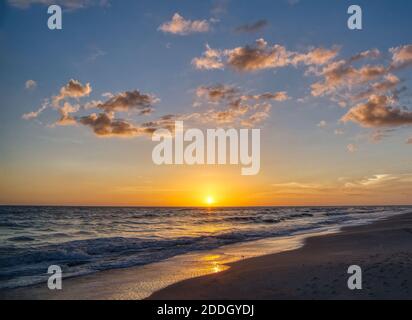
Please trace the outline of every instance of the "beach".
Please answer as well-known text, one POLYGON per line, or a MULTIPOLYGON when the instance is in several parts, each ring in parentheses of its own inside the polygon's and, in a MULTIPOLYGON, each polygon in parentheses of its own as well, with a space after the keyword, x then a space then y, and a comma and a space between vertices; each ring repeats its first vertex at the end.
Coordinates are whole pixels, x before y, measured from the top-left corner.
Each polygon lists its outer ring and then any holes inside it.
POLYGON ((246 299, 250 300, 261 299, 412 299, 412 213, 394 217, 368 225, 347 228, 338 234, 309 238, 304 247, 291 251, 247 260, 233 264, 229 270, 221 273, 182 282, 169 287, 152 295, 149 299, 246 299), (350 265, 359 265, 363 272, 363 289, 352 291, 348 289, 347 284, 348 276, 347 271, 350 265))
MULTIPOLYGON (((284 238, 285 242, 279 248, 278 253, 244 259, 234 262, 221 260, 217 263, 211 263, 216 255, 211 252, 182 261, 179 256, 160 263, 137 267, 104 271, 89 275, 64 280, 63 291, 51 291, 44 285, 40 285, 0 291, 0 299, 139 299, 147 298, 157 300, 203 299, 208 300, 248 299, 411 299, 412 292, 412 214, 410 213, 384 219, 370 224, 343 228, 340 233, 319 234, 305 238, 303 246, 294 238, 284 238), (346 283, 350 275, 346 272, 351 265, 358 265, 362 268, 363 290, 350 291, 346 283), (193 264, 193 260, 205 260, 200 264, 193 264), (153 281, 148 279, 157 279, 157 283, 153 281)), ((237 246, 237 251, 246 253, 256 248, 251 243, 248 247, 237 246)), ((269 241, 266 246, 272 245, 269 241)))

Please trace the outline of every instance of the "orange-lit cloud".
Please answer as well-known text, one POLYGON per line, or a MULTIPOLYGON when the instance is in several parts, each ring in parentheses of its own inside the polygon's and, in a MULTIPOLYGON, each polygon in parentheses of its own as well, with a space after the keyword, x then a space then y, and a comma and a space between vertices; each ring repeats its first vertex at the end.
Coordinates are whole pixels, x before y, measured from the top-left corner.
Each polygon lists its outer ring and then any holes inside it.
POLYGON ((61 101, 68 98, 74 98, 78 99, 87 96, 89 96, 92 90, 90 83, 88 83, 84 85, 80 82, 77 80, 71 79, 67 84, 60 89, 60 92, 57 96, 53 97, 53 105, 57 107, 60 102, 61 101))
POLYGON ((90 127, 97 136, 106 137, 110 137, 114 136, 121 137, 128 137, 139 136, 144 134, 148 132, 147 129, 137 127, 130 123, 124 120, 120 119, 115 119, 113 114, 103 113, 97 114, 93 113, 93 114, 79 118, 79 123, 84 125, 90 127))
POLYGON ((341 120, 345 122, 351 121, 359 124, 364 127, 387 127, 407 125, 412 125, 412 111, 402 110, 401 108, 391 107, 392 101, 387 96, 377 95, 372 95, 366 103, 361 103, 349 110, 349 111, 341 120))
MULTIPOLYGON (((253 95, 249 94, 245 94, 238 88, 219 84, 210 86, 199 86, 196 91, 196 96, 204 100, 209 109, 205 111, 196 113, 190 116, 203 122, 212 122, 220 124, 237 124, 243 126, 252 127, 268 118, 272 107, 270 101, 276 101, 280 102, 289 99, 287 93, 283 91, 271 93, 266 93, 253 95)), ((202 105, 202 100, 195 102, 197 106, 202 105)))
POLYGON ((221 52, 219 50, 213 49, 208 45, 206 45, 206 50, 202 55, 201 57, 195 58, 192 61, 192 63, 196 69, 203 70, 223 69, 224 65, 221 52))
POLYGON ((338 53, 338 49, 333 49, 315 48, 306 53, 301 53, 287 50, 286 47, 277 44, 273 45, 269 45, 263 38, 256 40, 255 44, 231 49, 221 50, 213 49, 208 46, 202 57, 193 59, 192 63, 198 69, 221 69, 225 66, 229 66, 235 70, 246 72, 285 67, 290 65, 297 66, 298 64, 313 65, 321 65, 326 63, 335 57, 338 53))
POLYGON ((97 108, 101 109, 107 113, 110 112, 122 112, 137 111, 141 114, 149 114, 153 112, 153 106, 159 99, 152 95, 140 93, 137 89, 133 91, 128 91, 122 92, 109 98, 106 102, 101 103, 96 106, 97 108))
POLYGON ((408 66, 412 64, 412 45, 410 44, 408 45, 401 46, 394 48, 390 49, 390 51, 393 55, 392 60, 392 66, 395 68, 402 68, 408 66))

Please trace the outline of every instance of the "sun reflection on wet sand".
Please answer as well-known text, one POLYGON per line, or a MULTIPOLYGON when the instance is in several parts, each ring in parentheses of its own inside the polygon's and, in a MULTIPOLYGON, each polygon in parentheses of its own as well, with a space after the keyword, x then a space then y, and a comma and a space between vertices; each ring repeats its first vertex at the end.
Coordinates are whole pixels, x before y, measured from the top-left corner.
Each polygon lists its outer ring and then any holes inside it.
POLYGON ((292 250, 301 247, 307 235, 297 235, 295 236, 264 239, 255 241, 230 245, 219 248, 206 252, 196 252, 174 257, 165 261, 141 267, 135 268, 134 282, 134 286, 129 289, 121 288, 121 294, 110 297, 116 299, 143 299, 151 295, 152 293, 179 281, 211 274, 215 274, 230 269, 229 264, 241 260, 258 256, 292 250))

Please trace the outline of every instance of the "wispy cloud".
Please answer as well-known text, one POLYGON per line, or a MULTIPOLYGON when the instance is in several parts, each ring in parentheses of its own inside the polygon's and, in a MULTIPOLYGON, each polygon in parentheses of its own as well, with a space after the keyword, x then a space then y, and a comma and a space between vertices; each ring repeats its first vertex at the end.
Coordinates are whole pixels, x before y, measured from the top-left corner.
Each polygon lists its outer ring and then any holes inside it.
POLYGON ((264 19, 263 19, 255 22, 254 23, 246 24, 241 25, 235 28, 235 31, 239 33, 255 33, 262 30, 263 29, 268 25, 268 21, 264 19))
POLYGON ((272 93, 254 94, 245 94, 238 88, 220 84, 209 86, 201 86, 196 89, 196 97, 204 100, 196 101, 196 106, 200 106, 204 104, 209 108, 205 111, 195 114, 190 117, 200 119, 204 122, 214 122, 218 124, 235 124, 243 126, 252 127, 260 123, 269 117, 272 106, 271 101, 281 102, 289 99, 287 92, 281 91, 272 93))
POLYGON ((397 183, 399 186, 403 183, 408 183, 412 182, 412 174, 399 174, 385 173, 377 174, 357 180, 347 181, 344 182, 344 188, 349 189, 372 189, 388 187, 389 185, 395 186, 397 183))
POLYGON ((34 111, 27 113, 23 114, 22 117, 25 120, 29 120, 36 119, 49 105, 49 100, 47 99, 46 98, 41 107, 34 111))

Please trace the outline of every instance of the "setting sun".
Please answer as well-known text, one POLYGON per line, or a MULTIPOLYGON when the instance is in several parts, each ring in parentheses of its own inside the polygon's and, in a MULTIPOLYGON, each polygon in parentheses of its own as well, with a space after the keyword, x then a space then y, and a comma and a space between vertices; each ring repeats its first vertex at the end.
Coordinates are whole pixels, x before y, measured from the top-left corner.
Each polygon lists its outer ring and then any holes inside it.
POLYGON ((214 204, 215 203, 215 199, 211 196, 207 196, 205 200, 206 204, 210 206, 214 204))

